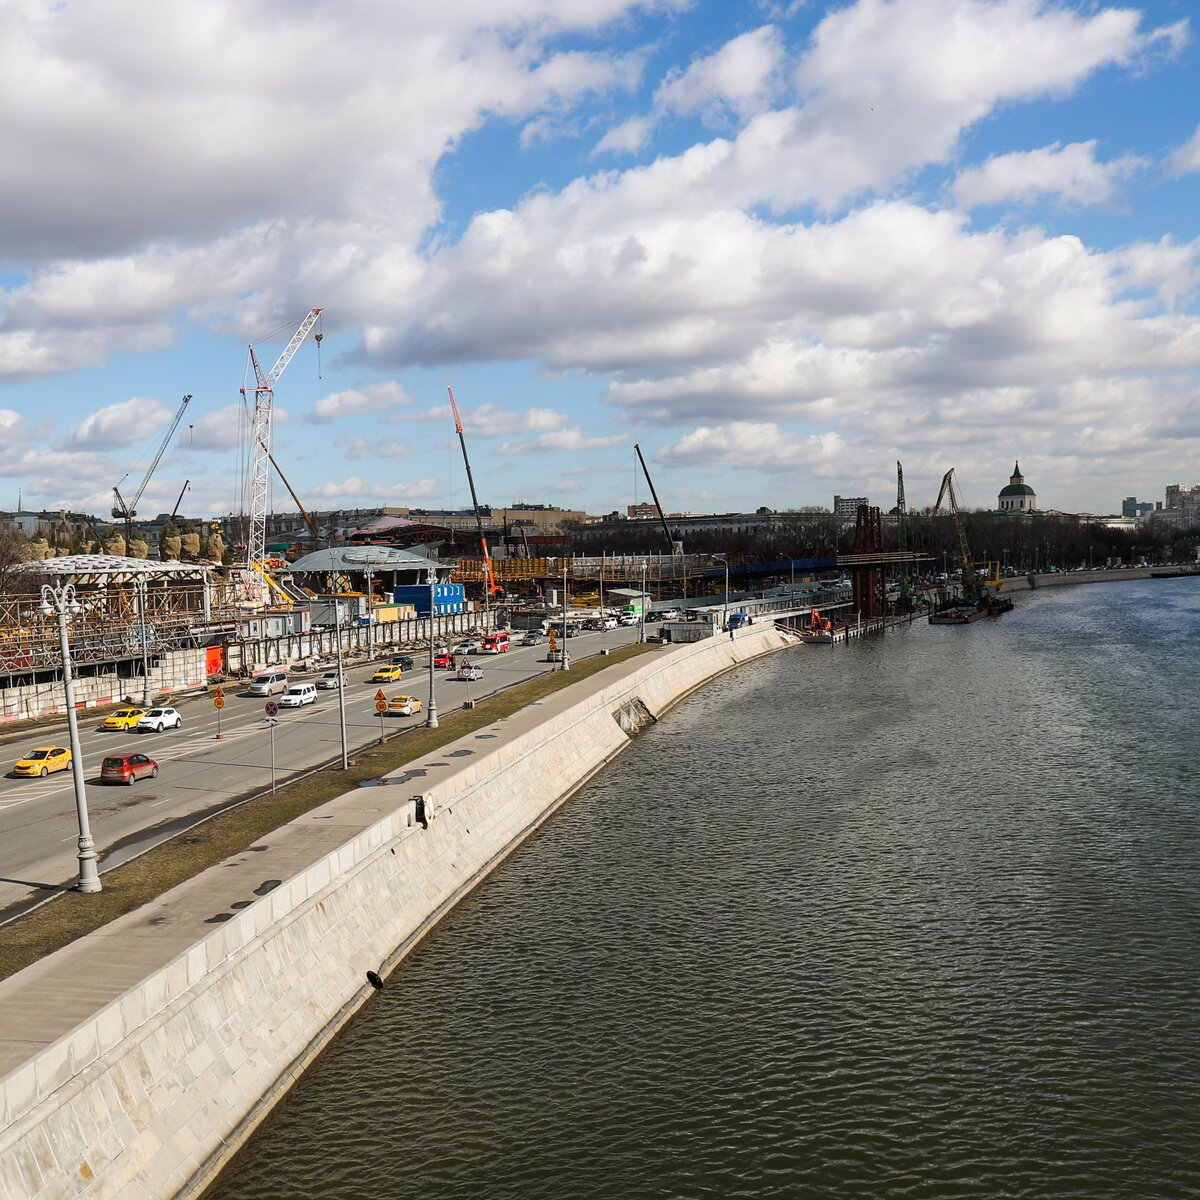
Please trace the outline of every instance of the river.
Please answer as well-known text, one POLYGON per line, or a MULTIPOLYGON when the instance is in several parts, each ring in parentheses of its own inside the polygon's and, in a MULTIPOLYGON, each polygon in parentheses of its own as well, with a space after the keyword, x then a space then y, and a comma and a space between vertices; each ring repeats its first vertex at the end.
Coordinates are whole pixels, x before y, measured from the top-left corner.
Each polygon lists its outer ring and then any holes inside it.
POLYGON ((1017 595, 1015 612, 967 627, 919 626, 847 647, 798 647, 737 669, 685 701, 578 794, 432 934, 271 1117, 210 1193, 219 1200, 636 1197, 1179 1197, 1200 1195, 1200 754, 1195 733, 1200 579, 1062 587, 1017 595))

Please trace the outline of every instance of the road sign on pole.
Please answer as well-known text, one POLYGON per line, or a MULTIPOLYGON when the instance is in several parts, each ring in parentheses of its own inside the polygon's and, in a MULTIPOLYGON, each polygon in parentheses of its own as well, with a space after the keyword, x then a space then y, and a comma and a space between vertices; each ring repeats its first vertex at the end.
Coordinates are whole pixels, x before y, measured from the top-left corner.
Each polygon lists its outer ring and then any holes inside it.
POLYGON ((378 689, 374 698, 377 705, 382 702, 386 705, 386 697, 383 689, 378 689))
POLYGON ((219 694, 214 694, 213 701, 214 708, 218 710, 223 709, 226 703, 223 696, 219 694))
POLYGON ((377 698, 375 702, 375 708, 376 712, 381 714, 386 712, 388 708, 388 702, 383 698, 377 698))
POLYGON ((268 701, 264 707, 265 714, 269 717, 276 717, 279 712, 279 707, 277 703, 273 701, 268 701))

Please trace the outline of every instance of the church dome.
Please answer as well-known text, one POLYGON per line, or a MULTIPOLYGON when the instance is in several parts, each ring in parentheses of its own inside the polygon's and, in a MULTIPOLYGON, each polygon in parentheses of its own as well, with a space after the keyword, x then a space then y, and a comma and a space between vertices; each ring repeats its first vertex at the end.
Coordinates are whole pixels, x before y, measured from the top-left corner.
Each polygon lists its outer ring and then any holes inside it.
POLYGON ((999 493, 1000 498, 1012 497, 1035 496, 1034 489, 1028 485, 1023 483, 1010 484, 1003 487, 999 493))

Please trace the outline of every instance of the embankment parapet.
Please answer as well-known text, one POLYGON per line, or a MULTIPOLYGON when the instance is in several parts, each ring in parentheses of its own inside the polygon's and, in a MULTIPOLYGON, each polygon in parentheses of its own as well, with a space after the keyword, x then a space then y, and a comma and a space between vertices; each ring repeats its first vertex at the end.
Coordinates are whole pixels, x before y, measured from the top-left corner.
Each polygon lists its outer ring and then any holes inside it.
MULTIPOLYGON (((724 638, 688 645, 625 664, 611 681, 594 677, 583 696, 572 688, 436 753, 393 805, 381 804, 396 787, 357 789, 272 835, 253 869, 276 872, 281 884, 160 964, 51 1044, 35 1049, 0 1082, 0 1196, 17 1200, 70 1196, 158 1198, 193 1194, 207 1183, 309 1061, 370 993, 365 972, 390 968, 421 936, 570 794, 630 742, 618 714, 633 706, 657 719, 678 699, 734 665, 789 644, 784 635, 763 624, 724 638), (310 835, 332 823, 347 828, 344 843, 313 861, 302 860, 310 835), (428 796, 432 820, 422 829, 411 795, 428 796)), ((175 919, 185 926, 227 901, 228 885, 211 892, 221 866, 179 888, 146 911, 130 914, 92 937, 144 942, 147 955, 175 919)), ((55 987, 57 971, 76 972, 89 954, 85 939, 0 985, 0 1012, 9 1001, 37 1002, 28 991, 55 987)))

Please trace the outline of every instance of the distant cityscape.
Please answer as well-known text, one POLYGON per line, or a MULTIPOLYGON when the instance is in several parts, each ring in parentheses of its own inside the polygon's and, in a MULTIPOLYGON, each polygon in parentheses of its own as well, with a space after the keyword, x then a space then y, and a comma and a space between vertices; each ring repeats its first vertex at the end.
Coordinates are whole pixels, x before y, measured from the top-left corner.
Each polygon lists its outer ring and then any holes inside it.
MULTIPOLYGON (((505 542, 513 553, 552 555, 567 552, 567 545, 609 539, 623 527, 660 520, 655 504, 642 501, 601 515, 518 501, 504 508, 482 505, 478 517, 472 509, 436 509, 401 506, 364 507, 268 513, 266 535, 277 552, 312 540, 315 530, 323 541, 378 541, 452 548, 460 541, 464 553, 471 553, 479 519, 501 538, 495 550, 503 555, 505 542)), ((66 549, 161 555, 162 538, 190 534, 190 540, 218 537, 226 547, 244 543, 246 517, 236 514, 199 518, 164 513, 131 523, 131 546, 125 547, 123 525, 87 514, 61 511, 27 511, 19 504, 15 511, 0 512, 0 528, 12 529, 52 553, 66 549)), ((1168 484, 1162 501, 1141 501, 1134 495, 1122 500, 1119 514, 1068 513, 1039 506, 1034 487, 1025 480, 1017 463, 1007 485, 999 489, 994 509, 966 509, 1027 518, 1058 517, 1114 531, 1134 532, 1152 525, 1163 534, 1200 527, 1200 485, 1168 484)), ((853 521, 860 505, 870 505, 870 497, 833 495, 831 507, 809 506, 779 511, 763 506, 750 513, 707 514, 675 510, 662 514, 675 538, 711 537, 744 538, 768 531, 783 517, 853 521)), ((896 516, 895 503, 880 506, 886 518, 896 516)), ((909 513, 929 512, 910 505, 909 513)))

